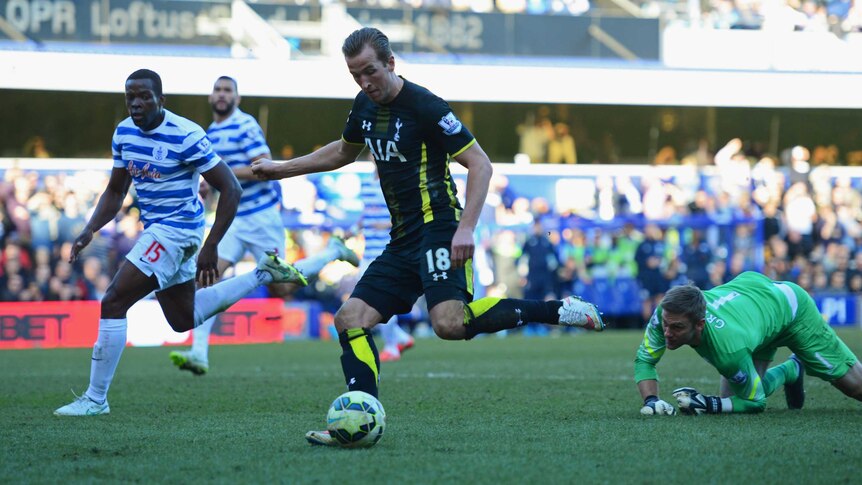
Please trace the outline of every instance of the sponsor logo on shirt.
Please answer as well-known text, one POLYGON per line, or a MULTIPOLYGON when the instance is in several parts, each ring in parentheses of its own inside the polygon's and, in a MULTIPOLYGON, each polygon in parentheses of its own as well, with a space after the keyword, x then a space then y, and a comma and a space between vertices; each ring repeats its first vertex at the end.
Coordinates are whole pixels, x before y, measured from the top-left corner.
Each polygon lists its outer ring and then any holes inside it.
POLYGON ((450 112, 442 118, 437 124, 443 129, 443 133, 448 136, 456 135, 460 132, 462 128, 462 124, 452 112, 450 112))
POLYGON ((127 167, 128 172, 132 177, 145 178, 160 179, 161 175, 159 171, 156 168, 152 167, 150 163, 145 163, 141 168, 137 168, 134 163, 134 161, 129 161, 127 167))

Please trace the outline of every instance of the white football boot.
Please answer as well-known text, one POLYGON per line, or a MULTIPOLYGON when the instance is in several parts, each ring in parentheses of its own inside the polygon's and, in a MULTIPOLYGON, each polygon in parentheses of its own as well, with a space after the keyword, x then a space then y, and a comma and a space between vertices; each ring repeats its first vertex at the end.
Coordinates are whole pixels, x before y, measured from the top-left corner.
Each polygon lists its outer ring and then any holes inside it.
POLYGON ((55 410, 53 414, 57 416, 89 416, 106 415, 110 413, 110 409, 107 400, 102 404, 97 403, 85 395, 80 396, 76 396, 76 399, 70 403, 55 410))
POLYGON ((600 314, 594 304, 587 302, 576 296, 569 296, 562 300, 562 305, 558 311, 560 325, 578 327, 599 332, 603 330, 605 326, 600 314))

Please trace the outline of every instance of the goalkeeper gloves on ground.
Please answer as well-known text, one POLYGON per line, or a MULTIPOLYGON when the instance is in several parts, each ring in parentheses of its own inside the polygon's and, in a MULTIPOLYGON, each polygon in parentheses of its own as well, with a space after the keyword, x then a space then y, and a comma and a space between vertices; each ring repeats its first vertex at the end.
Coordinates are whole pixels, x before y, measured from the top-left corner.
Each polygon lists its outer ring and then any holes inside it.
POLYGON ((679 409, 682 414, 690 415, 713 414, 721 413, 722 409, 721 397, 715 396, 708 396, 701 394, 693 388, 687 387, 683 387, 673 391, 673 395, 677 400, 679 409))
POLYGON ((646 415, 676 415, 676 409, 670 404, 660 399, 654 395, 650 395, 644 400, 644 404, 640 411, 641 414, 646 415))

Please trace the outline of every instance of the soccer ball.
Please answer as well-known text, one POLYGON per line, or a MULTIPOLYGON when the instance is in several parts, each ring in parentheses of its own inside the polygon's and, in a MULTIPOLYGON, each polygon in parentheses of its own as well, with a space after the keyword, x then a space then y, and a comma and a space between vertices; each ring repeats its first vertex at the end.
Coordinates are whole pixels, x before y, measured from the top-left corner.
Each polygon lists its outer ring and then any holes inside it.
POLYGON ((385 412, 381 404, 373 395, 360 391, 349 391, 336 398, 330 407, 327 416, 327 428, 331 436, 343 447, 349 448, 370 447, 377 443, 382 436, 385 428, 385 412))

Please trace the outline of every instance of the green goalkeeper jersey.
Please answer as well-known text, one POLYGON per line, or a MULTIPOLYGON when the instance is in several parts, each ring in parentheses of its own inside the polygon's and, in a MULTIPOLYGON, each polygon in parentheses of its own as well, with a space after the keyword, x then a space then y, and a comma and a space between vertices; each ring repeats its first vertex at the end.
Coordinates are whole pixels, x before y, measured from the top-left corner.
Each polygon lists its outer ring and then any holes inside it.
MULTIPOLYGON (((755 272, 745 272, 725 284, 704 292, 707 305, 704 328, 699 346, 693 347, 697 353, 718 370, 727 380, 735 395, 731 398, 734 412, 744 412, 765 406, 766 394, 752 357, 758 350, 782 345, 783 333, 793 320, 796 312, 797 301, 792 289, 788 286, 755 272)), ((649 321, 635 359, 635 382, 658 378, 655 366, 662 356, 666 349, 662 323, 662 310, 660 304, 649 321)))

